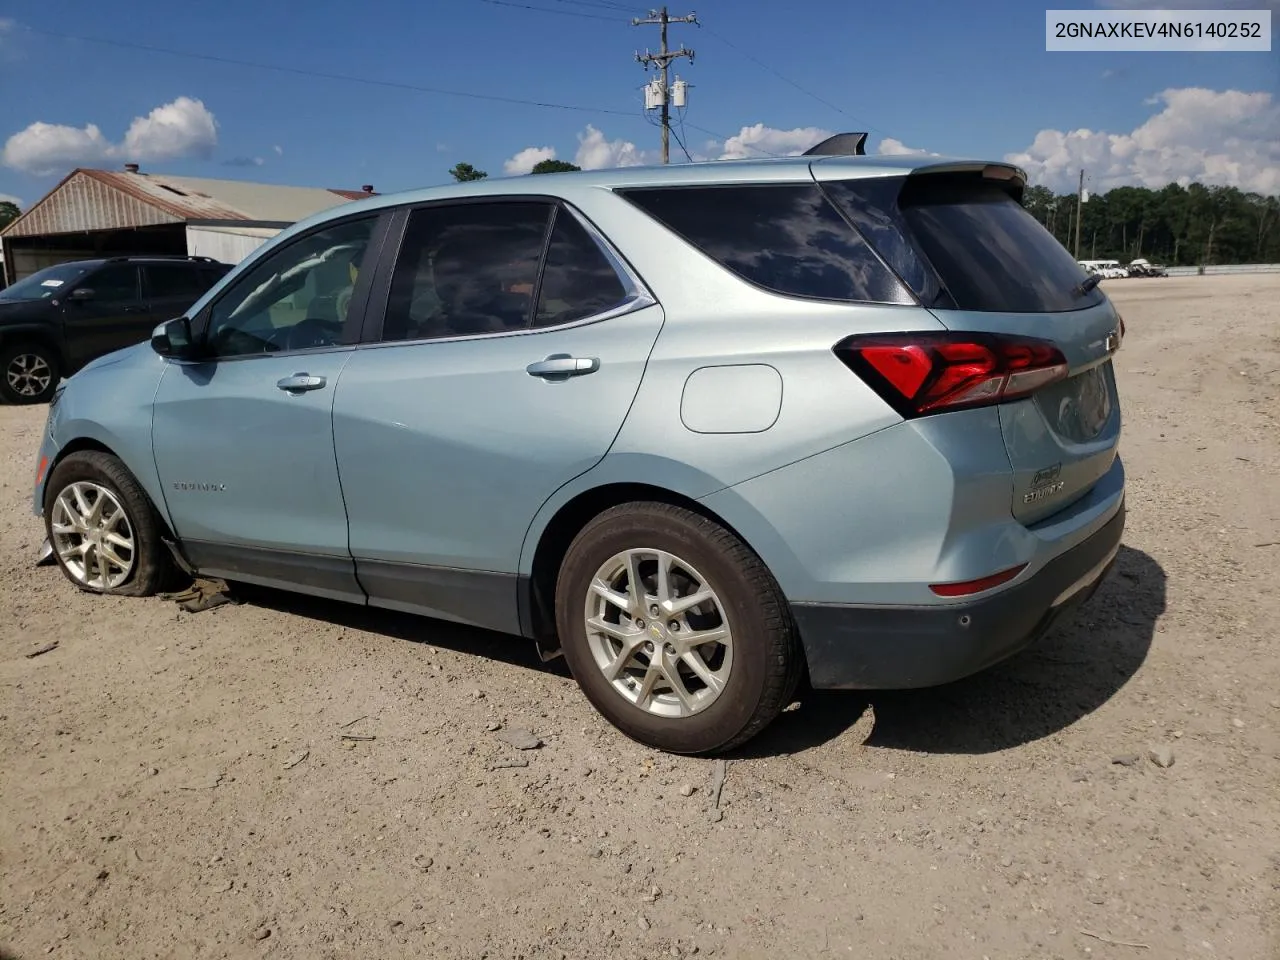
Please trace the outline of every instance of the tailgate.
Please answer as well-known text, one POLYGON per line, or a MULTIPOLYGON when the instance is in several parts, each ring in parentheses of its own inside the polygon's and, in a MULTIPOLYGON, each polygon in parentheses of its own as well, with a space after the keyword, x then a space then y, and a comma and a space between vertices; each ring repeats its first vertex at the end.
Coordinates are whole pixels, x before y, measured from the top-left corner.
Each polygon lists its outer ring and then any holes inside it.
POLYGON ((1068 378, 1044 387, 1029 397, 999 406, 1000 422, 1006 449, 1013 469, 1012 514, 1024 523, 1033 523, 1063 509, 1086 494, 1111 467, 1118 449, 1121 426, 1112 356, 1119 343, 1119 318, 1108 300, 1094 307, 1071 313, 1034 316, 972 313, 960 311, 933 311, 949 329, 1014 334, 1050 340, 1063 352, 1071 369, 1068 378))
POLYGON ((1116 455, 1121 426, 1111 357, 1120 344, 1122 326, 1114 307, 1068 251, 1021 206, 1022 173, 1006 164, 943 163, 918 168, 906 175, 855 177, 839 162, 819 161, 811 166, 815 178, 861 233, 946 328, 958 332, 993 334, 1048 342, 1066 359, 1067 375, 1024 398, 999 405, 1004 442, 1013 471, 1010 511, 1023 523, 1034 523, 1082 498, 1110 468, 1116 455))

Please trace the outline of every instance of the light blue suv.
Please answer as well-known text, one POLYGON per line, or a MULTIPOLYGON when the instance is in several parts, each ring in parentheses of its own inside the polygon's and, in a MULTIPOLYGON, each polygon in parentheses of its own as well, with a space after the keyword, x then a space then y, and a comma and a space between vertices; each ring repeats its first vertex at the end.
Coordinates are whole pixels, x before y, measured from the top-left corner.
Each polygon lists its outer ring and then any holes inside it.
POLYGON ((82 590, 137 596, 154 594, 177 569, 471 624, 532 639, 547 658, 562 654, 591 703, 629 737, 674 753, 724 752, 761 731, 789 701, 802 677, 818 688, 901 688, 943 684, 1013 655, 1092 593, 1115 559, 1125 518, 1113 354, 1123 335, 1117 311, 1063 248, 1020 206, 1025 174, 1004 163, 817 155, 777 160, 609 170, 471 183, 353 202, 295 225, 269 243, 146 343, 114 353, 77 372, 54 397, 38 462, 34 499, 61 569, 82 590))

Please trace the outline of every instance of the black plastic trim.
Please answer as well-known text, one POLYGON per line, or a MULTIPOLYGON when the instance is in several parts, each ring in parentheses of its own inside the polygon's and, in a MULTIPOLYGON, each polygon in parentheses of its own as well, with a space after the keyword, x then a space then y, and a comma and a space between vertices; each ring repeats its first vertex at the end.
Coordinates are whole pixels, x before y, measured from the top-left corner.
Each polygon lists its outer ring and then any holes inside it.
POLYGON ((796 603, 791 606, 800 633, 813 686, 820 689, 904 689, 937 686, 977 673, 1021 651, 1043 635, 1054 623, 1087 601, 1110 571, 1123 534, 1126 510, 1123 503, 1114 517, 1091 537, 1052 561, 1025 582, 972 602, 924 607, 883 607, 796 603), (1105 569, 1056 607, 1056 598, 1106 563, 1105 569))
POLYGON ((244 545, 229 545, 189 539, 181 541, 181 546, 192 567, 201 574, 214 576, 361 604, 367 601, 355 574, 354 563, 350 557, 305 554, 244 545))
POLYGON ((458 622, 515 635, 522 634, 518 596, 519 577, 514 574, 364 559, 357 559, 355 563, 357 580, 368 596, 369 605, 458 622))

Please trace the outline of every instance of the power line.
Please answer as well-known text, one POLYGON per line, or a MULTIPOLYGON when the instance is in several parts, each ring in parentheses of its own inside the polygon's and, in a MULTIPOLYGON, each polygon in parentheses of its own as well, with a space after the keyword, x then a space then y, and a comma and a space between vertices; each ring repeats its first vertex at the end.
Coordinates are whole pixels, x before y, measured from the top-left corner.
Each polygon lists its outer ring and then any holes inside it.
POLYGON ((853 115, 844 109, 788 77, 766 62, 726 38, 722 35, 700 23, 696 24, 707 31, 707 33, 749 60, 800 92, 829 108, 873 131, 884 134, 884 131, 853 115))
POLYGON ((127 41, 59 33, 23 25, 20 29, 57 39, 84 42, 206 61, 301 76, 361 84, 428 94, 576 112, 633 117, 633 111, 592 107, 478 93, 335 73, 326 72, 173 49, 127 41))
MULTIPOLYGON (((581 12, 576 10, 563 10, 512 2, 508 0, 481 0, 479 1, 493 5, 520 9, 537 12, 595 20, 617 24, 622 22, 621 16, 617 17, 611 17, 590 13, 581 12)), ((613 9, 603 7, 593 9, 613 9)))
POLYGON ((616 11, 622 13, 630 13, 632 8, 625 3, 612 0, 551 0, 555 2, 584 7, 590 9, 602 9, 616 11))
POLYGON ((692 162, 694 161, 683 141, 679 133, 672 127, 671 133, 680 147, 685 156, 687 161, 692 162))

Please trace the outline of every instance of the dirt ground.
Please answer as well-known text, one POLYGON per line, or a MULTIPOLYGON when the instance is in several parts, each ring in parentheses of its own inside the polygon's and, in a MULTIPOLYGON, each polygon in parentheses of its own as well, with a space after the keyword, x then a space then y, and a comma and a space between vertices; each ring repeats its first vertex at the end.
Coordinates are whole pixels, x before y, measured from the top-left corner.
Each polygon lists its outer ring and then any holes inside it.
POLYGON ((1274 960, 1280 953, 1280 495, 1280 274, 1107 282, 1128 326, 1119 360, 1131 516, 1117 571, 1080 617, 1006 665, 940 690, 874 695, 810 695, 729 764, 718 811, 711 794, 716 762, 667 757, 628 742, 593 713, 560 665, 541 666, 529 644, 479 631, 258 590, 247 603, 190 615, 161 600, 96 599, 76 592, 56 569, 32 565, 43 532, 27 503, 44 408, 0 408, 0 957, 544 958, 719 956, 737 958, 1216 958, 1274 960), (544 742, 522 753, 500 738, 522 727, 544 742), (1172 751, 1168 768, 1149 758, 1153 746, 1172 751), (24 655, 54 639, 58 649, 31 659, 24 655))

